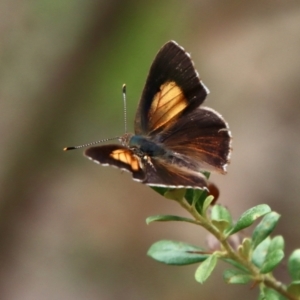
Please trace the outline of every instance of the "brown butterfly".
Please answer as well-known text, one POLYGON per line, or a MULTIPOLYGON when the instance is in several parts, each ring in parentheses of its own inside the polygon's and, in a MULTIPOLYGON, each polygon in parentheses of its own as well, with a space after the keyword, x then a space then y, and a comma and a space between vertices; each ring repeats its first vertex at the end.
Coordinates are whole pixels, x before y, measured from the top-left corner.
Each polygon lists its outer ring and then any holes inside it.
MULTIPOLYGON (((113 144, 91 147, 84 152, 85 156, 97 163, 104 165, 110 165, 131 172, 134 180, 152 186, 176 188, 195 188, 200 189, 207 188, 207 181, 202 171, 215 171, 225 174, 231 151, 231 136, 228 125, 220 114, 210 108, 204 107, 199 107, 204 101, 209 92, 200 79, 189 54, 174 41, 170 41, 160 49, 153 62, 136 112, 134 128, 135 134, 126 133, 118 138, 122 145, 113 144)), ((64 150, 74 149, 78 147, 69 147, 64 150)))

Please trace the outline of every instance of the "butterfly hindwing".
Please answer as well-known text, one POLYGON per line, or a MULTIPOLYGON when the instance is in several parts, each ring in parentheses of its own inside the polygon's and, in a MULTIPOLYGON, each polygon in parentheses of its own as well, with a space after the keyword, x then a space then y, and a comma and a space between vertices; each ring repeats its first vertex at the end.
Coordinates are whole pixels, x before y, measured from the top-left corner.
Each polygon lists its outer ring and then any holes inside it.
POLYGON ((167 149, 184 156, 188 160, 194 161, 198 165, 200 170, 217 171, 221 173, 225 173, 227 164, 228 164, 231 150, 231 135, 227 124, 220 114, 209 108, 203 108, 198 108, 178 119, 171 127, 157 135, 152 137, 155 142, 164 144, 167 149))
POLYGON ((156 56, 153 62, 140 100, 135 119, 135 133, 140 134, 147 135, 152 132, 159 131, 163 128, 184 110, 191 111, 202 104, 208 92, 207 88, 199 80, 198 74, 190 57, 183 48, 173 41, 170 41, 162 47, 156 56))
POLYGON ((173 165, 163 160, 154 158, 144 162, 129 149, 125 147, 117 145, 107 145, 105 146, 100 146, 88 148, 84 154, 90 159, 99 164, 113 166, 131 172, 134 180, 153 186, 161 186, 173 188, 184 187, 197 188, 204 189, 207 185, 206 179, 202 173, 192 171, 186 168, 179 168, 175 165, 173 165))
POLYGON ((190 169, 180 167, 174 164, 171 164, 161 159, 152 158, 150 163, 145 165, 146 177, 143 183, 153 186, 158 186, 174 188, 190 188, 203 189, 207 187, 207 181, 205 177, 202 173, 194 171, 190 169))

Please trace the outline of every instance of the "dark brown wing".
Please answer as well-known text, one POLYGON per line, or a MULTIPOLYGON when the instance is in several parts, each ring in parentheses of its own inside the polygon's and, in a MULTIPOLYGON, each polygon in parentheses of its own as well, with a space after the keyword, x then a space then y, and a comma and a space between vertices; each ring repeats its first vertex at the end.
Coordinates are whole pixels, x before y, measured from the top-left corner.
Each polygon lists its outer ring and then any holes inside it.
POLYGON ((160 159, 152 159, 147 162, 142 162, 140 158, 133 154, 131 150, 125 147, 117 145, 106 145, 104 146, 100 146, 88 148, 84 153, 87 157, 95 162, 105 166, 109 165, 131 172, 134 180, 151 186, 157 186, 175 188, 196 188, 201 189, 206 188, 207 184, 206 180, 203 174, 198 172, 193 171, 186 168, 180 168, 165 161, 160 159))
POLYGON ((145 178, 145 174, 143 169, 141 163, 140 159, 134 155, 132 151, 126 147, 118 145, 105 145, 103 146, 91 147, 85 150, 84 155, 95 162, 105 166, 109 165, 131 172, 135 180, 142 182, 145 178))
POLYGON ((170 150, 175 153, 178 153, 178 157, 182 157, 183 159, 199 166, 200 170, 215 171, 222 173, 226 173, 226 167, 229 161, 231 149, 231 135, 227 124, 220 114, 209 108, 199 108, 187 114, 184 114, 171 126, 160 133, 158 135, 152 136, 153 141, 164 145, 166 149, 170 150))
POLYGON ((162 130, 168 123, 173 121, 184 109, 187 112, 193 110, 201 104, 202 104, 208 93, 207 88, 201 83, 189 54, 174 41, 170 41, 162 47, 156 56, 153 62, 140 100, 135 119, 135 133, 139 135, 148 135, 152 132, 162 130))
POLYGON ((145 163, 145 170, 146 176, 143 182, 144 183, 151 186, 157 186, 175 188, 184 188, 203 189, 207 189, 207 181, 205 177, 202 173, 194 171, 190 169, 182 167, 177 166, 176 164, 172 164, 158 158, 152 158, 150 163, 145 163))

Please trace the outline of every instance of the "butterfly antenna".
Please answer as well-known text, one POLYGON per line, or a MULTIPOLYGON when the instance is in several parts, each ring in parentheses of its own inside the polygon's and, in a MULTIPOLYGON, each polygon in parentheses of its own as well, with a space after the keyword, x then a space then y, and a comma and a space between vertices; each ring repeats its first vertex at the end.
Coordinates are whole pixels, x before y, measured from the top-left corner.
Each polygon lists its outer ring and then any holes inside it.
MULTIPOLYGON (((120 137, 113 137, 115 138, 110 138, 104 139, 97 141, 81 145, 68 147, 63 148, 64 151, 66 151, 83 148, 97 144, 109 141, 119 139, 117 140, 122 141, 122 138, 120 137)), ((123 98, 124 110, 124 117, 125 131, 125 135, 127 132, 127 112, 126 93, 126 86, 127 85, 123 84, 122 89, 123 98)))
POLYGON ((126 95, 126 84, 123 84, 122 89, 123 98, 124 112, 124 119, 125 135, 127 132, 127 110, 126 95))
POLYGON ((113 137, 115 138, 110 138, 104 139, 97 141, 81 145, 68 147, 63 148, 64 151, 75 150, 73 149, 78 149, 86 147, 97 144, 109 141, 111 140, 120 139, 120 137, 113 137))

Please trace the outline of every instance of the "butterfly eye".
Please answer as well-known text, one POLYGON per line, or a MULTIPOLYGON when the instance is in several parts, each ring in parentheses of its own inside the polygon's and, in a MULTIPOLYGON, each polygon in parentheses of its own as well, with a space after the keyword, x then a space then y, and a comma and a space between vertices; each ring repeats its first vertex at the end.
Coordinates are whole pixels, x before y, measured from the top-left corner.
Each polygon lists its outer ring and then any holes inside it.
POLYGON ((144 164, 148 164, 153 168, 155 169, 153 164, 151 160, 151 157, 147 155, 144 155, 142 158, 142 160, 144 164))

